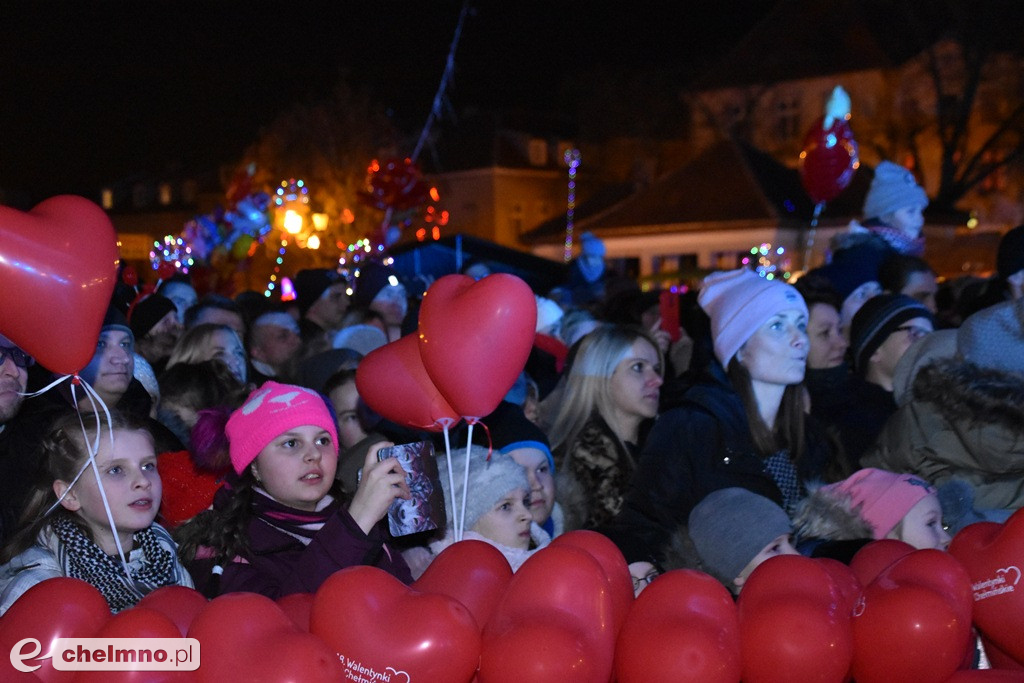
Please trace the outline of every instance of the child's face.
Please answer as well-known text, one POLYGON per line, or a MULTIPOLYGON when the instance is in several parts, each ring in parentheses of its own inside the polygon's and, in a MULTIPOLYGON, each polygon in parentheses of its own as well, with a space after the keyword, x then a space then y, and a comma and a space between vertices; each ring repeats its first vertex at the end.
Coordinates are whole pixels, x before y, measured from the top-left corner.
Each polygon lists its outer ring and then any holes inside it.
POLYGON ((901 522, 898 540, 902 540, 917 549, 933 549, 946 550, 951 540, 950 536, 942 526, 942 511, 937 495, 928 495, 912 507, 904 517, 901 522))
POLYGON ((506 453, 515 462, 524 468, 531 488, 530 493, 530 508, 534 521, 540 524, 545 523, 550 516, 555 500, 555 483, 553 474, 546 456, 543 452, 535 448, 517 448, 506 453))
POLYGON ((752 572, 761 564, 772 557, 783 555, 798 555, 798 553, 791 543, 791 538, 789 534, 783 534, 775 539, 763 549, 744 567, 739 576, 734 579, 736 586, 741 588, 752 572))
MULTIPOLYGON (((114 430, 113 449, 105 432, 99 440, 99 449, 95 461, 124 552, 128 552, 132 546, 132 537, 136 532, 147 528, 153 523, 161 503, 162 487, 156 464, 156 456, 152 440, 146 432, 130 430, 114 430)), ((112 555, 117 552, 93 469, 90 466, 63 500, 62 505, 82 518, 103 550, 112 555)), ((54 491, 60 496, 69 482, 54 482, 54 491)))
POLYGON ((355 382, 351 381, 337 387, 330 392, 329 397, 334 408, 339 430, 338 435, 340 447, 346 449, 350 448, 367 436, 358 419, 356 410, 359 397, 355 382))
POLYGON ((531 524, 533 520, 529 504, 529 492, 524 489, 514 489, 499 500, 494 507, 477 521, 472 530, 497 543, 513 548, 525 550, 529 549, 531 524))
POLYGON ((910 238, 915 239, 920 235, 924 222, 923 211, 923 207, 919 206, 901 208, 894 212, 893 217, 894 227, 910 238))
POLYGON ((259 483, 274 499, 283 504, 300 510, 313 511, 332 486, 336 471, 338 454, 336 445, 327 431, 318 426, 305 425, 293 428, 283 433, 270 442, 259 454, 253 464, 253 471, 259 483))

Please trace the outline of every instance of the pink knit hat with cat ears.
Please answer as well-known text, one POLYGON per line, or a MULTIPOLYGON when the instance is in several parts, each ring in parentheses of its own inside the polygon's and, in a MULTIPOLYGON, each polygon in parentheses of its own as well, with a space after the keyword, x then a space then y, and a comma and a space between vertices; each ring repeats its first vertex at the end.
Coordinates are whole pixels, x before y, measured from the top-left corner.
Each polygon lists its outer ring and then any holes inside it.
POLYGON ((937 493, 935 488, 922 478, 912 474, 900 474, 873 468, 865 468, 856 472, 845 480, 821 488, 831 493, 849 496, 852 509, 874 529, 874 539, 882 539, 897 525, 916 504, 929 495, 937 493))
POLYGON ((251 393, 244 404, 232 413, 226 424, 230 459, 236 473, 241 475, 265 447, 279 435, 293 428, 308 425, 320 427, 329 433, 336 448, 338 440, 336 423, 323 398, 315 392, 307 388, 268 381, 251 393))
POLYGON ((807 316, 807 306, 799 292, 793 287, 785 283, 761 277, 748 268, 741 268, 736 270, 713 273, 704 280, 697 302, 711 319, 711 330, 715 355, 725 368, 739 349, 758 329, 779 312, 789 309, 797 309, 807 316))

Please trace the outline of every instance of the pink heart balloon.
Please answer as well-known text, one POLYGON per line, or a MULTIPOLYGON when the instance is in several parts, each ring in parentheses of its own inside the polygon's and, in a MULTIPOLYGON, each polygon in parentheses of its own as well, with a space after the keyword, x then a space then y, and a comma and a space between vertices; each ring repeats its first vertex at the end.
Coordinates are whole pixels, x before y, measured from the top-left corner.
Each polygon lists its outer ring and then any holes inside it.
POLYGON ((84 368, 91 360, 116 280, 119 257, 115 231, 105 212, 97 205, 82 197, 61 195, 43 201, 27 213, 0 206, 0 279, 5 285, 0 289, 0 332, 52 371, 72 375, 84 368))
POLYGON ((411 334, 370 352, 359 364, 356 375, 356 384, 360 397, 377 413, 397 423, 418 429, 438 431, 458 421, 458 414, 447 402, 435 386, 423 365, 418 346, 416 335, 411 334))
POLYGON ((500 273, 488 276, 478 281, 463 275, 451 275, 440 278, 431 286, 424 297, 420 313, 419 340, 423 364, 434 384, 460 416, 478 418, 492 413, 523 370, 534 341, 537 311, 536 302, 532 291, 524 281, 512 275, 500 273))

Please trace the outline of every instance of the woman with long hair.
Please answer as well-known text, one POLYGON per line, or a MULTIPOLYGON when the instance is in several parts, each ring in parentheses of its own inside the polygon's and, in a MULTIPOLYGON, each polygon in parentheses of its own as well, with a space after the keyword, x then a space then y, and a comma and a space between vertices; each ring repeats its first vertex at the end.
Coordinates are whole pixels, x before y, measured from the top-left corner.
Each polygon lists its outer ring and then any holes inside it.
POLYGON ((180 363, 196 363, 211 360, 218 360, 224 363, 241 383, 247 383, 247 357, 244 346, 236 331, 226 325, 211 323, 202 323, 188 330, 177 342, 167 362, 166 370, 180 363))
POLYGON ((665 542, 687 519, 693 507, 714 490, 739 486, 770 499, 790 514, 806 492, 806 480, 824 477, 829 451, 816 431, 809 431, 802 385, 808 352, 807 307, 799 293, 790 285, 765 279, 747 269, 712 274, 705 280, 698 301, 710 318, 715 359, 705 376, 685 393, 682 405, 664 413, 652 429, 626 496, 624 509, 609 531, 632 562, 661 557, 665 542))
POLYGON ((593 528, 610 519, 621 510, 625 488, 636 467, 642 423, 657 416, 664 360, 656 342, 646 333, 638 329, 609 325, 597 329, 582 339, 568 374, 564 396, 550 432, 555 460, 560 472, 577 484, 583 496, 583 510, 578 510, 585 528, 593 528))

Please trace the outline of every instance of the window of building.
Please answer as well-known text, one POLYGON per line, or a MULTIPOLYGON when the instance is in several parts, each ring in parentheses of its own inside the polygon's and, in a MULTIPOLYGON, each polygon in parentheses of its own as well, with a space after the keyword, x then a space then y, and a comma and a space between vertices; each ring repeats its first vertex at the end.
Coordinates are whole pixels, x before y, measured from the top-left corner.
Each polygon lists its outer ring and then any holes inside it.
POLYGON ((164 182, 159 185, 158 192, 158 201, 163 206, 167 206, 171 204, 173 200, 173 189, 169 183, 164 182))
POLYGON ((546 166, 548 163, 548 146, 545 140, 538 138, 532 138, 528 144, 528 155, 529 163, 534 166, 546 166))
POLYGON ((801 134, 800 125, 800 105, 799 98, 795 95, 785 95, 776 99, 774 107, 775 133, 779 141, 790 141, 795 139, 801 134))
POLYGON ((103 209, 110 210, 114 208, 114 196, 112 188, 104 188, 101 192, 101 203, 103 209))

